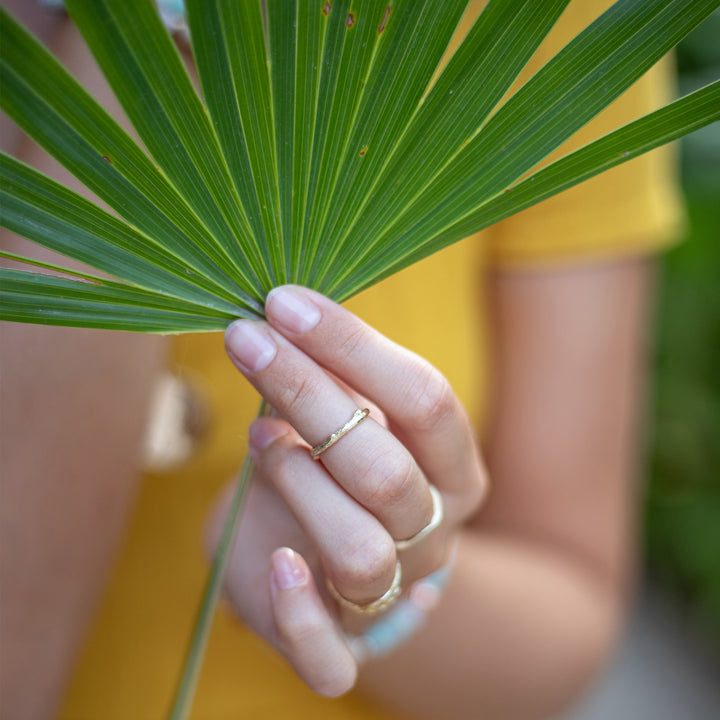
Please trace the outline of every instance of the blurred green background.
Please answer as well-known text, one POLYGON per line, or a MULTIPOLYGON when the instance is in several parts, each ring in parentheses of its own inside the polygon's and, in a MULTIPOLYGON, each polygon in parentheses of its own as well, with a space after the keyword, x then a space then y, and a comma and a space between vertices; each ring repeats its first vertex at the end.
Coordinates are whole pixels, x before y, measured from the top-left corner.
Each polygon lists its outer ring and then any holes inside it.
MULTIPOLYGON (((651 578, 668 587, 719 652, 720 648, 720 122, 683 140, 682 171, 689 225, 685 240, 664 258, 657 316, 651 407, 653 422, 650 442, 645 519, 648 572, 651 578)), ((720 11, 716 13, 680 46, 677 53, 681 95, 720 77, 720 11)))

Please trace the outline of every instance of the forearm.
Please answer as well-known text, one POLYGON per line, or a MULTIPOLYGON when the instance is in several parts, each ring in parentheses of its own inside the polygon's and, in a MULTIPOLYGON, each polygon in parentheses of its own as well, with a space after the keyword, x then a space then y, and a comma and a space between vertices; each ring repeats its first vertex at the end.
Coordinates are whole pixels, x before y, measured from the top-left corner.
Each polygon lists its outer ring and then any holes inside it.
POLYGON ((371 692, 422 717, 449 719, 517 720, 552 717, 584 687, 607 656, 621 622, 623 602, 632 578, 637 432, 642 381, 649 274, 645 262, 628 262, 565 273, 512 274, 495 280, 497 392, 485 454, 493 490, 472 531, 466 531, 447 593, 425 630, 395 654, 363 671, 363 683, 371 692))
POLYGON ((410 642, 385 659, 369 663, 361 672, 361 687, 384 702, 421 718, 449 720, 527 720, 551 717, 570 702, 584 688, 607 656, 620 625, 622 601, 618 592, 591 571, 565 554, 509 537, 493 536, 467 531, 462 538, 450 582, 443 599, 425 626, 410 642))

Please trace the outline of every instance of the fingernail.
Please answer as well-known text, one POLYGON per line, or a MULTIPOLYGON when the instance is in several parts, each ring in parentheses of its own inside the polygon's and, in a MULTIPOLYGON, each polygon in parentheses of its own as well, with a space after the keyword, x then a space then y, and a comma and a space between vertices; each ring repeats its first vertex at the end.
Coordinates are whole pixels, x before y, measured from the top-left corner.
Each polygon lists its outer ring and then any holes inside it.
POLYGON ((267 295, 265 307, 267 315, 283 327, 293 333, 305 333, 315 327, 321 319, 320 309, 306 296, 302 290, 286 286, 274 289, 267 295))
POLYGON ((226 331, 225 338, 227 348, 232 358, 240 367, 241 371, 254 372, 260 371, 267 367, 275 356, 277 348, 267 331, 260 325, 252 321, 241 320, 231 324, 226 331))
POLYGON ((304 583, 306 579, 304 570, 300 565, 298 561, 297 555, 291 548, 281 548, 272 554, 272 571, 275 583, 279 589, 286 590, 294 588, 304 583))
POLYGON ((287 433, 287 429, 281 425, 280 426, 276 423, 259 421, 254 422, 250 427, 249 432, 250 452, 253 459, 257 459, 255 455, 265 449, 277 439, 287 433))

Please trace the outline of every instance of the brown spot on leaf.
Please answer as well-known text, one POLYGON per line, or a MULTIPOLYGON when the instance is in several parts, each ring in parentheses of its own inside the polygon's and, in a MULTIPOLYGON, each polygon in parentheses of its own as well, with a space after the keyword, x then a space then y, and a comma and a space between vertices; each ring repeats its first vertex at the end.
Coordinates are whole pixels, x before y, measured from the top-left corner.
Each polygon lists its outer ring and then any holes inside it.
POLYGON ((387 21, 389 17, 392 10, 391 5, 387 5, 383 18, 378 28, 378 34, 382 34, 386 27, 387 21))
POLYGON ((359 153, 359 155, 360 157, 364 157, 367 151, 368 147, 366 144, 365 148, 364 146, 359 153))
POLYGON ((322 13, 323 12, 324 15, 329 15, 332 9, 332 6, 330 2, 326 0, 322 13))
POLYGON ((346 20, 346 24, 348 28, 352 28, 355 23, 355 17, 353 13, 349 13, 346 20))
POLYGON ((110 164, 113 164, 111 159, 108 156, 104 155, 102 157, 103 161, 104 160, 110 164))

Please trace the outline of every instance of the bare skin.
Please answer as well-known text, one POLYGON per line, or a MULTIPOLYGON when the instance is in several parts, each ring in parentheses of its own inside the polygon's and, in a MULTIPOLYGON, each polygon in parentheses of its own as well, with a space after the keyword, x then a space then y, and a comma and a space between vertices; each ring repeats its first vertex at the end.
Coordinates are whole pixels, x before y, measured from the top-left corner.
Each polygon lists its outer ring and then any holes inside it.
MULTIPOLYGON (((490 306, 496 330, 496 379, 491 431, 480 455, 462 408, 437 373, 324 299, 313 296, 322 318, 313 329, 292 332, 269 303, 267 332, 280 349, 261 371, 239 365, 296 429, 279 419, 262 420, 252 431, 260 472, 240 539, 252 534, 257 553, 232 568, 228 589, 242 617, 285 655, 310 687, 326 695, 339 695, 356 682, 390 705, 427 718, 541 718, 560 709, 583 688, 605 660, 618 630, 633 561, 634 470, 649 288, 647 263, 633 260, 592 267, 529 272, 509 271, 495 275, 490 306), (443 491, 448 511, 444 527, 406 557, 408 582, 442 565, 455 536, 461 541, 448 593, 426 627, 406 646, 386 659, 358 668, 337 633, 334 606, 324 604, 317 591, 326 570, 345 597, 362 602, 382 594, 391 581, 395 555, 392 540, 415 533, 429 518, 428 480, 443 491), (325 376, 321 365, 376 402, 389 418, 392 436, 381 423, 365 422, 315 464, 300 447, 322 441, 329 428, 312 424, 320 416, 342 425, 357 404, 325 376), (321 490, 315 499, 343 509, 342 526, 313 523, 311 510, 292 494, 292 472, 311 472, 321 490), (338 540, 349 527, 367 538, 364 555, 338 551, 338 540), (354 485, 362 461, 380 448, 387 463, 368 470, 375 485, 354 485), (317 338, 328 330, 331 321, 335 347, 317 338), (290 544, 300 553, 274 552, 290 544), (298 582, 286 587, 287 572, 298 582), (263 580, 251 590, 250 578, 263 580)), ((58 703, 124 527, 137 482, 136 464, 150 387, 162 363, 163 343, 154 337, 5 324, 2 329, 0 580, 1 706, 10 718, 49 718, 58 703)), ((103 86, 74 31, 64 25, 57 45, 66 64, 94 89, 103 86)), ((17 154, 58 178, 63 171, 28 143, 17 154)), ((3 236, 3 247, 30 255, 27 242, 3 236)))
POLYGON ((633 561, 632 532, 636 432, 649 269, 639 260, 599 267, 539 273, 508 272, 494 277, 493 304, 497 336, 497 391, 485 473, 465 414, 442 377, 422 360, 389 343, 340 308, 313 293, 294 288, 273 292, 266 308, 269 325, 243 322, 227 333, 228 350, 239 368, 286 419, 260 419, 250 428, 251 449, 260 471, 238 542, 244 549, 228 580, 229 594, 242 618, 286 656, 301 677, 317 692, 332 696, 345 692, 356 680, 390 705, 426 718, 542 718, 560 710, 583 689, 606 658, 618 630, 633 561), (339 628, 358 628, 318 591, 326 574, 344 597, 362 603, 380 596, 390 585, 397 556, 403 562, 407 584, 442 565, 453 540, 460 539, 456 566, 447 593, 428 625, 407 645, 387 658, 358 669, 343 642, 339 628), (318 421, 341 424, 358 402, 336 386, 322 367, 374 401, 387 416, 392 433, 366 421, 324 455, 322 468, 303 449, 324 439, 318 421), (447 510, 443 528, 408 553, 396 553, 391 542, 415 533, 429 519, 428 481, 442 490, 447 510), (301 298, 320 308, 319 324, 302 332, 287 329, 287 310, 301 298), (492 489, 484 507, 477 513, 490 477, 492 489), (271 554, 282 544, 298 552, 271 554), (296 583, 287 588, 289 567, 296 583), (260 580, 272 565, 269 583, 260 580), (405 465, 409 448, 415 464, 405 465))
POLYGON ((648 264, 638 261, 558 272, 504 273, 495 277, 492 301, 496 330, 496 386, 493 421, 485 452, 492 489, 487 503, 463 537, 456 570, 443 603, 423 633, 391 658, 365 670, 364 682, 381 696, 424 717, 464 718, 539 718, 554 715, 581 692, 606 660, 619 630, 634 565, 635 474, 650 278, 648 264), (420 692, 433 683, 447 693, 420 692), (393 694, 387 692, 388 675, 394 673, 393 694))
MULTIPOLYGON (((618 626, 632 554, 630 538, 635 427, 645 319, 647 269, 639 261, 590 270, 531 274, 507 273, 496 278, 494 291, 500 372, 492 437, 486 449, 493 494, 476 520, 464 528, 453 580, 431 623, 404 649, 361 670, 361 681, 367 689, 390 703, 427 717, 542 717, 563 705, 585 685, 607 656, 618 626), (564 327, 565 342, 552 346, 543 342, 564 327), (512 362, 516 357, 534 357, 534 363, 512 362)), ((27 353, 31 337, 52 338, 49 329, 7 325, 14 342, 3 344, 5 377, 41 380, 40 386, 25 382, 4 383, 3 522, 4 703, 19 709, 15 717, 46 717, 57 699, 119 535, 133 489, 131 463, 139 437, 142 397, 133 403, 127 389, 149 382, 150 370, 129 349, 127 337, 112 347, 98 339, 101 333, 73 331, 60 353, 27 353), (112 364, 113 382, 96 369, 104 356, 112 364), (37 453, 35 449, 54 447, 62 452, 37 453), (30 674, 34 693, 24 692, 30 674), (47 627, 56 629, 49 646, 47 627)), ((231 594, 245 619, 285 652, 298 671, 317 691, 333 696, 350 688, 357 671, 318 600, 308 574, 297 587, 277 593, 269 579, 258 596, 249 599, 241 581, 254 571, 267 578, 270 554, 280 545, 294 543, 283 520, 289 512, 269 483, 260 483, 241 533, 254 534, 255 557, 245 556, 228 581, 231 594), (307 616, 321 628, 315 639, 326 653, 334 650, 343 660, 318 667, 308 662, 307 628, 296 620, 307 616), (283 531, 268 536, 267 513, 283 531), (281 644, 275 628, 284 628, 281 644)), ((365 601, 363 586, 374 568, 350 569, 343 585, 343 556, 326 562, 340 569, 335 580, 349 598, 365 601)), ((346 493, 347 523, 373 528, 385 549, 383 530, 391 515, 378 522, 346 493)), ((407 525, 399 518, 396 533, 404 536, 427 521, 427 508, 421 497, 407 525)), ((418 565, 418 575, 437 567, 442 553, 429 542, 418 565)), ((478 465, 478 481, 468 495, 470 508, 479 500, 483 479, 478 465)), ((376 596, 389 584, 389 571, 375 576, 376 596)), ((330 527, 318 541, 331 548, 338 529, 330 527)), ((334 449, 344 465, 350 435, 334 449)), ((443 538, 460 530, 461 508, 443 538)), ((283 434, 290 451, 295 439, 283 434)), ((278 364, 278 383, 285 368, 278 364)), ((360 427, 352 433, 361 442, 360 427)))

